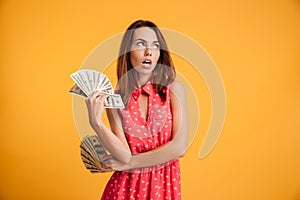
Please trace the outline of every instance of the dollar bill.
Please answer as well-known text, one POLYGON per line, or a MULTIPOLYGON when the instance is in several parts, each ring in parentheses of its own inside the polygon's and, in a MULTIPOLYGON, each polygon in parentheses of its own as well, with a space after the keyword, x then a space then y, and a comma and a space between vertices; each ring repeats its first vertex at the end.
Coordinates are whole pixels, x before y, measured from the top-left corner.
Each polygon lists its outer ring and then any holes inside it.
POLYGON ((117 94, 114 94, 114 91, 112 85, 109 80, 107 76, 95 70, 83 69, 85 70, 80 70, 73 73, 70 76, 76 84, 68 91, 71 93, 81 96, 85 98, 91 94, 93 92, 97 90, 102 93, 107 94, 108 96, 105 101, 105 105, 103 105, 107 108, 123 108, 125 107, 122 100, 121 96, 117 94))
POLYGON ((86 98, 87 96, 80 88, 76 83, 69 91, 69 92, 77 95, 82 96, 86 98))
POLYGON ((84 137, 80 145, 81 150, 80 152, 83 163, 88 170, 93 173, 100 173, 112 171, 111 169, 105 166, 102 162, 107 153, 104 147, 100 141, 98 136, 96 135, 89 135, 85 137, 84 137))
POLYGON ((108 94, 108 96, 105 101, 105 107, 110 108, 124 108, 124 106, 121 96, 118 94, 108 94))

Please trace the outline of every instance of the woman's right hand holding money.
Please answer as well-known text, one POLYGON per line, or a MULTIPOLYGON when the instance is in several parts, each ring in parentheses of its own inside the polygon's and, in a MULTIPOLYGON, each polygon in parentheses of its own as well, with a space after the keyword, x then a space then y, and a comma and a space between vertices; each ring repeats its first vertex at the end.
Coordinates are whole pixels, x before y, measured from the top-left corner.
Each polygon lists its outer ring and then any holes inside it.
POLYGON ((94 128, 97 126, 101 125, 102 121, 102 116, 104 109, 105 98, 107 98, 107 95, 103 94, 102 95, 99 91, 95 91, 89 95, 86 100, 86 104, 88 109, 89 117, 89 121, 90 125, 94 128))
POLYGON ((132 156, 131 152, 129 147, 124 133, 122 129, 119 125, 121 122, 120 116, 118 114, 114 115, 112 113, 112 109, 107 110, 108 117, 110 124, 111 129, 106 126, 102 119, 102 115, 104 110, 105 100, 108 96, 108 95, 100 93, 99 91, 95 91, 88 96, 86 100, 86 104, 88 109, 89 115, 89 122, 92 127, 95 131, 107 151, 117 160, 124 163, 128 163, 132 156))

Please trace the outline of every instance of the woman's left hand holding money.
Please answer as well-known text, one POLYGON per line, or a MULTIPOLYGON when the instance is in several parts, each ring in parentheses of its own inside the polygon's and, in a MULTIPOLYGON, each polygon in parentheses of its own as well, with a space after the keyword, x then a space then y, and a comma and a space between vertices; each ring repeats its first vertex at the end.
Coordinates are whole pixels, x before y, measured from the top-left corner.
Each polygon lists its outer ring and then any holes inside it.
POLYGON ((102 163, 103 164, 110 169, 114 170, 115 171, 125 171, 130 169, 130 167, 128 163, 124 163, 116 159, 111 155, 108 155, 104 157, 102 163))

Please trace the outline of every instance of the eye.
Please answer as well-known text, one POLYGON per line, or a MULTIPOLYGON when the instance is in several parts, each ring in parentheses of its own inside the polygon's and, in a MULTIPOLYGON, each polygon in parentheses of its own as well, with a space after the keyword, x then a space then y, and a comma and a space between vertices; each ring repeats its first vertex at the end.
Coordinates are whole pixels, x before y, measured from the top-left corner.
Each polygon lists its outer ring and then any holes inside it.
POLYGON ((135 44, 139 47, 141 47, 145 46, 145 43, 143 41, 139 41, 135 44))
POLYGON ((159 43, 154 43, 153 46, 154 49, 159 49, 160 47, 159 43))

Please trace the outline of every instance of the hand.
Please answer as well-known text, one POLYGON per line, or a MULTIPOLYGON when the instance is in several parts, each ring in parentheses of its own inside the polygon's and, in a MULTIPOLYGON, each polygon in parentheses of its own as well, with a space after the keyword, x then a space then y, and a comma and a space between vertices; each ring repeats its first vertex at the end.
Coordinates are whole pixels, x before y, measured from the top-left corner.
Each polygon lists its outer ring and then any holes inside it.
POLYGON ((130 169, 129 165, 125 163, 123 163, 119 161, 112 156, 110 155, 106 155, 108 156, 105 156, 102 162, 102 164, 103 164, 107 167, 115 171, 125 171, 130 169))
POLYGON ((100 170, 101 168, 101 173, 105 172, 109 172, 113 171, 112 168, 111 168, 100 162, 101 167, 100 170))
POLYGON ((98 91, 95 91, 87 97, 86 102, 87 107, 88 109, 89 117, 89 121, 91 125, 93 128, 97 125, 102 122, 102 114, 103 114, 105 98, 107 98, 107 95, 102 94, 98 91))

